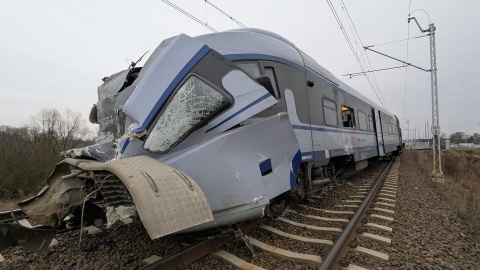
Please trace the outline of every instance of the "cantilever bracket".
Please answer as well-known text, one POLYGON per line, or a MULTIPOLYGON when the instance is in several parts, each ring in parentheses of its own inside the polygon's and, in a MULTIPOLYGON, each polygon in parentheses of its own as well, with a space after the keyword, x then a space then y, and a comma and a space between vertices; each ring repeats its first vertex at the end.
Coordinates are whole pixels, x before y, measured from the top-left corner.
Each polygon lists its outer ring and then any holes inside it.
POLYGON ((414 20, 416 23, 421 32, 430 32, 430 29, 423 30, 419 24, 416 18, 414 17, 410 17, 408 18, 408 22, 409 24, 411 20, 414 20))
POLYGON ((364 47, 365 50, 369 50, 376 53, 384 56, 389 58, 400 62, 407 66, 411 66, 426 72, 431 72, 431 70, 428 70, 417 66, 412 64, 399 59, 393 57, 380 52, 374 50, 369 47, 364 47))

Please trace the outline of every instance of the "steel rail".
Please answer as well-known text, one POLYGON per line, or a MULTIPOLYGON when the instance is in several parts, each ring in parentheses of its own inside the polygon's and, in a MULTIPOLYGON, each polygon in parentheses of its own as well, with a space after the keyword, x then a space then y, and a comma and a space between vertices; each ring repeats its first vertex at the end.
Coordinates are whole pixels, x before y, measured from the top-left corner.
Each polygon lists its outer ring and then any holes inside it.
POLYGON ((0 223, 7 223, 12 222, 18 219, 22 219, 27 217, 27 216, 22 210, 18 209, 14 209, 14 210, 2 212, 0 212, 0 223))
POLYGON ((349 262, 346 256, 350 249, 350 245, 357 246, 353 242, 357 234, 356 229, 362 226, 362 221, 377 192, 388 174, 395 159, 395 155, 377 179, 372 188, 359 207, 344 230, 341 234, 328 254, 324 259, 319 269, 320 270, 327 270, 338 269, 348 266, 349 262))
MULTIPOLYGON (((190 246, 177 252, 167 256, 151 264, 138 269, 139 270, 176 269, 185 269, 188 265, 201 258, 207 255, 211 252, 216 250, 221 246, 227 243, 232 241, 235 237, 231 236, 230 237, 218 238, 205 240, 190 246)), ((262 223, 267 220, 264 218, 258 220, 247 222, 239 226, 239 227, 244 233, 258 226, 258 223, 262 223)))

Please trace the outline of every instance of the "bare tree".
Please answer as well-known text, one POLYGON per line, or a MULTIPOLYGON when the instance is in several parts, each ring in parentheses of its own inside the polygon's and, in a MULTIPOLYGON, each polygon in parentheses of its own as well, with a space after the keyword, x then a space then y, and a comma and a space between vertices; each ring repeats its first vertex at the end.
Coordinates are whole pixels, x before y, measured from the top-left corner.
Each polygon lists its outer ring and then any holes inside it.
POLYGON ((61 160, 60 152, 73 148, 85 146, 87 144, 91 144, 94 135, 92 131, 87 128, 86 123, 79 112, 75 113, 68 108, 62 113, 55 109, 42 109, 39 113, 31 117, 30 121, 24 128, 15 128, 4 126, 0 126, 0 165, 0 198, 14 198, 23 197, 32 192, 37 192, 53 169, 56 163, 61 160))
POLYGON ((28 127, 37 149, 40 147, 52 154, 57 155, 63 151, 81 146, 80 144, 85 140, 90 140, 92 136, 92 131, 87 128, 85 120, 82 117, 81 113, 77 112, 76 113, 67 108, 62 115, 57 109, 43 109, 37 114, 31 117, 28 127))

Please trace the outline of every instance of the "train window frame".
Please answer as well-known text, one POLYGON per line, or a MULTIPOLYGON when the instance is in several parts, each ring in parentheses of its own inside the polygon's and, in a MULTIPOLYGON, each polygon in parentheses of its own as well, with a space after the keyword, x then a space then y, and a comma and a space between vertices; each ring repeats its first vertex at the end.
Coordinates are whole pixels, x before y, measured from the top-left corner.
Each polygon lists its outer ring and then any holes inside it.
POLYGON ((372 115, 368 115, 368 127, 370 131, 374 131, 375 130, 374 128, 373 117, 372 115))
POLYGON ((351 107, 348 106, 344 104, 342 104, 341 110, 341 114, 342 124, 343 128, 352 129, 356 129, 356 127, 355 110, 351 107), (350 118, 347 117, 350 116, 350 118))
POLYGON ((252 78, 254 79, 259 77, 263 75, 259 64, 258 61, 237 61, 235 62, 234 62, 238 67, 252 78), (258 71, 258 75, 257 76, 252 72, 251 71, 253 70, 247 69, 246 70, 246 66, 250 66, 254 67, 255 71, 258 71))
POLYGON ((161 154, 166 153, 170 151, 183 141, 191 134, 199 128, 203 126, 226 111, 233 106, 234 100, 232 96, 226 91, 220 88, 201 75, 196 73, 190 73, 181 81, 165 103, 160 110, 157 115, 154 122, 149 126, 146 137, 143 143, 142 148, 147 151, 153 153, 157 154, 161 154), (152 150, 146 147, 147 142, 152 135, 152 133, 160 119, 169 108, 178 93, 183 87, 192 77, 197 78, 201 82, 208 86, 213 90, 220 94, 226 102, 213 111, 207 116, 189 128, 189 130, 182 135, 178 137, 176 141, 170 145, 167 149, 160 151, 152 150))
POLYGON ((274 92, 274 95, 277 100, 281 99, 281 96, 276 76, 275 68, 271 66, 263 66, 264 75, 266 75, 270 80, 271 81, 274 92), (270 75, 267 71, 267 70, 271 70, 272 73, 270 75))
POLYGON ((362 111, 358 110, 357 112, 358 120, 358 125, 360 130, 368 131, 368 125, 367 114, 362 111), (364 122, 365 127, 362 127, 362 119, 361 115, 363 116, 364 122))
POLYGON ((323 115, 325 126, 338 127, 339 123, 338 122, 338 110, 336 102, 334 100, 324 97, 322 99, 323 115), (326 110, 325 109, 331 110, 333 111, 335 116, 335 120, 336 124, 333 124, 329 122, 327 122, 326 114, 326 110), (335 106, 330 106, 330 107, 325 104, 325 101, 330 102, 335 106), (335 108, 330 108, 333 107, 335 108))

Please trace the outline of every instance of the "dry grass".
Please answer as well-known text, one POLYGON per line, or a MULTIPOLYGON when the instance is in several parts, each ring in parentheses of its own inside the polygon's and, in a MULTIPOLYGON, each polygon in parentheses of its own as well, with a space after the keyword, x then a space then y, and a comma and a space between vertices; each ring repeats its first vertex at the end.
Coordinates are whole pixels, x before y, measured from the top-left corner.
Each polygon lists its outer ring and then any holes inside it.
MULTIPOLYGON (((445 176, 445 184, 438 187, 441 194, 450 205, 451 203, 452 208, 465 223, 470 231, 480 243, 480 149, 473 149, 469 150, 450 150, 442 153, 442 170, 445 176)), ((432 168, 432 158, 427 151, 417 151, 415 156, 423 171, 426 176, 430 177, 432 168)))
POLYGON ((18 201, 14 200, 4 200, 0 201, 0 212, 7 211, 9 211, 15 208, 18 201))

